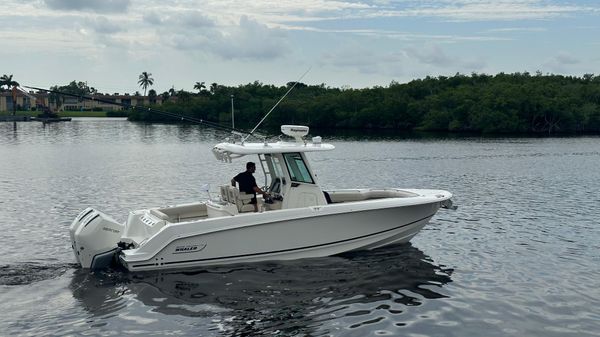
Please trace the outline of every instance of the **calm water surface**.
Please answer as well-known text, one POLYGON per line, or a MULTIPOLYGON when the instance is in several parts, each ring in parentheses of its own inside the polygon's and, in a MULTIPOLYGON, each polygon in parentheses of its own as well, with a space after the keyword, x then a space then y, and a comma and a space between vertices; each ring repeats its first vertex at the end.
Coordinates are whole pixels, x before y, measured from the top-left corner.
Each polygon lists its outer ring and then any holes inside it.
POLYGON ((199 186, 208 182, 214 190, 243 168, 245 159, 227 165, 216 161, 209 149, 227 135, 195 126, 134 124, 121 119, 80 119, 61 124, 19 123, 15 132, 12 123, 0 123, 0 336, 127 335, 166 336, 600 336, 600 137, 524 139, 383 139, 333 138, 337 151, 310 155, 313 166, 325 188, 379 187, 439 188, 454 192, 458 211, 441 210, 427 227, 407 245, 327 258, 216 267, 205 269, 141 273, 110 271, 94 274, 84 272, 75 266, 68 240, 69 223, 84 207, 93 206, 123 222, 129 210, 206 199, 199 186))

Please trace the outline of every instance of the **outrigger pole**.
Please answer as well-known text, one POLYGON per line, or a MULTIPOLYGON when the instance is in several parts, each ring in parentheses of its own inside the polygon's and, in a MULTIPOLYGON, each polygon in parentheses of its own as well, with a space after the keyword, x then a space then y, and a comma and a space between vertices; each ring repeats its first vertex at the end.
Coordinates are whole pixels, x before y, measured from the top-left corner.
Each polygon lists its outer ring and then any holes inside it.
POLYGON ((300 77, 280 99, 276 103, 258 123, 247 135, 246 137, 242 139, 242 142, 246 142, 244 141, 249 137, 253 135, 256 130, 269 115, 279 104, 295 87, 311 69, 313 67, 309 67, 300 77))

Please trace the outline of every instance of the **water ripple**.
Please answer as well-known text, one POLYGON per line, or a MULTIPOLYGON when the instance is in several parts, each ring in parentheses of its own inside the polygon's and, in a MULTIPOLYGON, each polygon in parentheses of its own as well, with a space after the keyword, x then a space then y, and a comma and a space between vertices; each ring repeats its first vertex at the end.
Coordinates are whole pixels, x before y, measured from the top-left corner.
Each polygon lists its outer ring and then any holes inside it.
POLYGON ((0 286, 5 285, 9 286, 24 285, 60 276, 68 270, 74 268, 75 264, 45 264, 24 262, 26 263, 22 263, 11 265, 0 265, 0 286))
POLYGON ((208 182, 213 190, 240 170, 243 163, 222 164, 212 158, 211 145, 228 135, 198 127, 136 124, 120 119, 76 119, 70 124, 42 126, 38 123, 19 123, 16 131, 0 123, 0 265, 0 332, 13 336, 97 335, 284 336, 598 336, 600 297, 600 229, 597 225, 600 183, 600 138, 396 139, 358 141, 336 138, 337 152, 309 155, 320 180, 326 188, 385 187, 438 188, 453 191, 458 211, 439 211, 428 226, 407 245, 328 258, 151 273, 126 273, 115 270, 92 274, 75 268, 68 241, 68 228, 72 219, 85 207, 94 206, 122 221, 132 209, 180 203, 207 197, 198 187, 208 182))

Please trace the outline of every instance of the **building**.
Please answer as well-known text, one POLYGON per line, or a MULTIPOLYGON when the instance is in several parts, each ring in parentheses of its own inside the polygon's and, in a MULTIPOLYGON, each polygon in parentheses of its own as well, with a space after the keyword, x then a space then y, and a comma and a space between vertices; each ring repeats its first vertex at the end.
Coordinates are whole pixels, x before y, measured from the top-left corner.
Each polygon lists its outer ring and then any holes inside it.
MULTIPOLYGON (((60 104, 51 99, 49 93, 39 93, 31 92, 25 93, 20 90, 16 92, 16 110, 43 110, 47 108, 53 111, 117 111, 126 109, 127 106, 146 105, 162 105, 162 96, 157 96, 153 97, 137 95, 132 96, 127 94, 123 95, 116 94, 112 95, 94 95, 93 98, 116 103, 112 104, 99 101, 67 96, 62 96, 60 104)), ((0 112, 9 112, 13 111, 13 95, 11 91, 0 92, 0 112)))
MULTIPOLYGON (((35 107, 38 101, 38 97, 31 95, 26 95, 21 92, 17 92, 13 99, 12 91, 4 91, 0 93, 0 112, 5 111, 12 112, 16 103, 16 110, 31 110, 32 106, 35 107), (16 102, 12 102, 14 98, 16 97, 16 102)), ((47 104, 47 96, 46 101, 44 101, 44 97, 40 96, 39 99, 40 104, 47 104)))
POLYGON ((57 111, 117 111, 122 110, 129 106, 144 105, 162 105, 162 96, 153 97, 137 95, 132 96, 127 94, 123 95, 115 94, 113 95, 94 95, 93 97, 101 101, 77 98, 78 97, 64 97, 61 105, 57 111), (114 102, 115 104, 107 103, 109 102, 114 102))

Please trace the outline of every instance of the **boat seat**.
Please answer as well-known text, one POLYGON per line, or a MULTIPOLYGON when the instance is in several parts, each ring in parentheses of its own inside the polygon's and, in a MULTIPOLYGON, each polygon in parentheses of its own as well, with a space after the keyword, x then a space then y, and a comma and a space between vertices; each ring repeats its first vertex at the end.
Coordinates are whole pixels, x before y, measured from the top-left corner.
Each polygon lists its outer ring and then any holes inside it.
POLYGON ((150 209, 149 212, 154 216, 161 219, 171 222, 179 222, 185 219, 205 217, 207 214, 206 207, 204 202, 192 202, 194 203, 183 204, 161 208, 150 209))
POLYGON ((229 199, 228 187, 232 185, 222 185, 221 184, 220 189, 221 200, 225 202, 232 202, 232 203, 234 202, 229 199))
POLYGON ((158 209, 154 208, 152 210, 151 208, 149 212, 153 215, 162 220, 169 220, 169 216, 164 213, 158 209))
POLYGON ((254 195, 245 193, 244 192, 240 192, 238 188, 233 186, 228 186, 228 194, 229 202, 233 203, 237 206, 239 213, 246 212, 251 212, 255 211, 254 205, 250 203, 254 195))
POLYGON ((327 191, 328 194, 333 203, 345 202, 349 202, 369 200, 387 198, 399 198, 414 197, 419 195, 411 192, 395 189, 347 189, 343 190, 333 190, 327 191))

